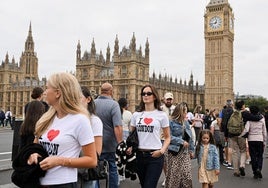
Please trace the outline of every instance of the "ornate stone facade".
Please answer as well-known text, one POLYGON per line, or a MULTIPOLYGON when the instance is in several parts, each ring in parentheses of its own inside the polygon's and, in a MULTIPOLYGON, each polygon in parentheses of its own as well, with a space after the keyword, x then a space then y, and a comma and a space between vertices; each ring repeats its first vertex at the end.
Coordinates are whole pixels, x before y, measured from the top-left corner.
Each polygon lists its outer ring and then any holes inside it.
POLYGON ((106 52, 106 57, 105 59, 101 51, 96 54, 95 43, 94 39, 92 42, 90 52, 85 51, 82 56, 80 42, 78 42, 76 54, 76 76, 81 84, 81 85, 86 86, 94 93, 100 93, 100 86, 105 82, 112 83, 114 90, 113 96, 116 101, 121 97, 127 98, 129 105, 129 110, 134 111, 140 102, 140 90, 144 85, 149 83, 155 86, 158 90, 160 97, 164 96, 165 92, 172 92, 174 95, 174 101, 178 103, 184 101, 188 103, 191 109, 197 104, 204 105, 204 88, 198 85, 198 81, 194 86, 193 75, 190 75, 190 80, 187 85, 185 80, 183 84, 181 79, 178 83, 177 77, 174 81, 173 78, 166 75, 162 76, 160 73, 157 78, 155 73, 153 73, 152 77, 149 77, 149 68, 150 64, 149 57, 149 44, 148 40, 146 41, 144 55, 141 46, 138 50, 136 47, 136 39, 134 33, 133 35, 128 48, 125 45, 120 52, 119 49, 119 43, 118 36, 116 36, 112 58, 111 57, 110 46, 108 45, 106 52))
POLYGON ((24 105, 31 100, 30 96, 33 88, 37 86, 45 87, 45 79, 39 81, 38 72, 38 60, 36 52, 34 50, 34 43, 33 39, 32 34, 31 24, 30 23, 27 40, 26 38, 24 53, 23 51, 19 62, 20 63, 16 63, 14 57, 10 61, 8 53, 6 55, 5 60, 1 62, 0 69, 0 108, 4 110, 11 110, 13 116, 17 118, 23 118, 23 113, 24 105))

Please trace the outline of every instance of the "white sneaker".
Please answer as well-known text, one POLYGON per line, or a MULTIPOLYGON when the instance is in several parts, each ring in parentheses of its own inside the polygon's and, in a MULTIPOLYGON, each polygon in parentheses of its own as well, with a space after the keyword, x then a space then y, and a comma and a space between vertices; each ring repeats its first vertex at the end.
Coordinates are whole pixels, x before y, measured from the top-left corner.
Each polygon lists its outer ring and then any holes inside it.
POLYGON ((165 178, 162 184, 163 188, 165 185, 165 180, 166 180, 165 178))

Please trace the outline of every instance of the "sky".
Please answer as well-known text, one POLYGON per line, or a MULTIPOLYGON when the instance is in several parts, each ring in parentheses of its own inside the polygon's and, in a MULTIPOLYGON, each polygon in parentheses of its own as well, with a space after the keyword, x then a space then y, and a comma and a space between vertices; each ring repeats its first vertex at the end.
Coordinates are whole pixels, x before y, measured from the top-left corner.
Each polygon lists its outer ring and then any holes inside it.
MULTIPOLYGON (((163 74, 176 78, 189 81, 191 72, 195 81, 202 85, 205 81, 205 62, 204 17, 205 9, 210 0, 75 0, 28 0, 24 1, 18 0, 0 0, 0 61, 4 61, 6 53, 18 63, 21 54, 24 50, 25 41, 27 37, 30 23, 32 27, 32 33, 35 44, 35 49, 39 62, 39 78, 47 77, 55 72, 75 71, 76 59, 76 49, 79 40, 82 52, 91 50, 91 44, 94 38, 97 53, 101 51, 105 56, 108 43, 113 54, 114 42, 117 34, 119 41, 119 51, 125 46, 129 46, 131 38, 135 33, 137 49, 141 46, 144 54, 145 45, 147 38, 150 45, 150 73, 163 74)), ((268 59, 268 37, 267 32, 268 0, 228 0, 233 10, 235 18, 234 27, 235 32, 234 45, 234 92, 241 95, 246 94, 258 95, 268 98, 268 67, 265 63, 268 59)))

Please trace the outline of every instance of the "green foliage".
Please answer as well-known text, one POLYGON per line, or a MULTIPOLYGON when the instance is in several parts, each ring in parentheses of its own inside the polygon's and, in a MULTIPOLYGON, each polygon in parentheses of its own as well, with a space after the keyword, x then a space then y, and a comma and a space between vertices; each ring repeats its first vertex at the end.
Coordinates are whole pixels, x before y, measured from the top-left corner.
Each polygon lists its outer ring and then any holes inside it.
POLYGON ((248 107, 252 105, 257 106, 258 106, 261 112, 263 112, 264 107, 267 106, 268 106, 268 101, 267 99, 263 97, 258 97, 260 98, 250 98, 244 99, 244 100, 246 107, 248 107))

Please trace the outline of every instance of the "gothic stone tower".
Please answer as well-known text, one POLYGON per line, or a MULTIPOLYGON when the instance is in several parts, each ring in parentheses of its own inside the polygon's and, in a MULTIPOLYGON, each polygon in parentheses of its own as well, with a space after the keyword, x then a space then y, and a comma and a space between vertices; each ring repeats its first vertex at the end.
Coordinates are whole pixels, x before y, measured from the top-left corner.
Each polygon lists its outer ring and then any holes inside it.
POLYGON ((22 69, 24 73, 24 78, 38 80, 38 59, 36 54, 34 51, 34 43, 32 35, 32 30, 31 25, 30 23, 28 34, 28 36, 25 43, 25 50, 22 54, 20 60, 20 66, 22 69))
POLYGON ((0 69, 0 105, 2 109, 7 110, 9 109, 16 118, 23 118, 23 111, 25 104, 31 100, 31 94, 33 87, 39 86, 45 88, 46 79, 39 80, 38 73, 38 60, 37 55, 34 49, 34 41, 32 35, 32 29, 30 24, 27 38, 25 42, 25 48, 20 58, 20 62, 16 63, 14 56, 10 62, 8 52, 6 55, 5 60, 1 62, 0 69))
POLYGON ((210 0, 210 1, 206 8, 206 12, 204 16, 205 54, 205 107, 209 109, 217 107, 220 108, 224 105, 227 99, 234 99, 233 82, 233 52, 234 30, 234 16, 230 5, 227 0, 210 0))
POLYGON ((111 60, 111 54, 109 44, 106 51, 106 58, 103 57, 102 50, 98 55, 96 52, 94 39, 91 45, 91 49, 90 52, 85 51, 82 57, 81 52, 81 46, 80 42, 78 42, 76 54, 76 76, 82 86, 87 86, 93 93, 98 94, 100 93, 100 87, 103 83, 108 82, 113 85, 113 99, 118 100, 121 96, 127 99, 129 103, 129 110, 134 111, 137 105, 139 105, 140 95, 140 90, 144 85, 149 83, 149 44, 147 39, 145 46, 145 56, 142 52, 142 48, 136 49, 136 39, 134 33, 130 42, 129 47, 123 47, 121 51, 119 51, 119 41, 117 36, 116 36, 113 55, 111 60))

